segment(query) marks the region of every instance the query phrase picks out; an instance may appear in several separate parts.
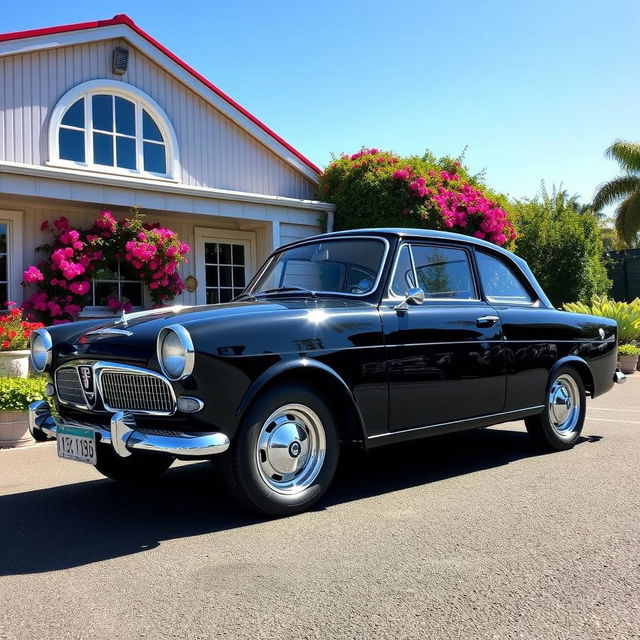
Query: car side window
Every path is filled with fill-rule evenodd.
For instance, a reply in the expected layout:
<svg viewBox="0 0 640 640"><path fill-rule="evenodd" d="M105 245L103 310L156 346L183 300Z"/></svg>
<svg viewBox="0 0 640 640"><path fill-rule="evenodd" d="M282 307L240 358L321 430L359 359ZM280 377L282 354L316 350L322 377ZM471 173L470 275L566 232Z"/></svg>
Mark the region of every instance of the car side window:
<svg viewBox="0 0 640 640"><path fill-rule="evenodd" d="M417 278L417 286L423 289L427 299L477 300L478 298L468 252L462 249L448 247L419 245L412 245L411 249Z"/></svg>
<svg viewBox="0 0 640 640"><path fill-rule="evenodd" d="M391 283L391 295L398 297L404 297L408 290L416 287L409 249L408 245L404 245L401 249L397 261L394 276Z"/></svg>
<svg viewBox="0 0 640 640"><path fill-rule="evenodd" d="M529 304L533 301L530 295L514 271L500 259L483 252L477 251L477 263L487 302L509 304Z"/></svg>

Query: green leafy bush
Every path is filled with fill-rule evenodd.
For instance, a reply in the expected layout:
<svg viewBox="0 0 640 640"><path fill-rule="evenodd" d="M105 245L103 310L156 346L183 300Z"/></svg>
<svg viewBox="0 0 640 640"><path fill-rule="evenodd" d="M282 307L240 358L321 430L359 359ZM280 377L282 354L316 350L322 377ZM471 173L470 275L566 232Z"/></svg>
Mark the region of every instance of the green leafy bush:
<svg viewBox="0 0 640 640"><path fill-rule="evenodd" d="M629 343L635 340L640 340L640 299L638 298L629 303L611 300L604 296L594 296L589 304L578 302L564 304L562 308L566 311L586 314L614 319L618 325L618 340L620 344Z"/></svg>
<svg viewBox="0 0 640 640"><path fill-rule="evenodd" d="M623 344L618 347L618 355L627 356L640 356L640 348L634 345L630 344Z"/></svg>
<svg viewBox="0 0 640 640"><path fill-rule="evenodd" d="M8 376L6 377L0 377L0 410L9 411L24 411L28 410L29 404L36 401L46 399L44 392L46 384L46 378L41 376L28 378L12 377Z"/></svg>
<svg viewBox="0 0 640 640"><path fill-rule="evenodd" d="M508 211L508 202L506 198L487 189L480 176L471 176L459 159L445 157L437 159L430 152L422 156L400 157L393 153L372 148L363 150L351 155L343 154L328 166L321 177L318 188L318 198L336 204L335 230L369 227L413 227L453 231L481 238L502 246L511 246L516 237L515 227Z"/></svg>
<svg viewBox="0 0 640 640"><path fill-rule="evenodd" d="M541 194L534 199L514 202L514 206L517 217L518 235L516 253L525 259L554 306L573 301L589 301L593 296L606 294L611 286L603 260L603 246L597 219L592 213L579 211L575 204L575 199L569 198L565 192L547 193L543 186Z"/></svg>

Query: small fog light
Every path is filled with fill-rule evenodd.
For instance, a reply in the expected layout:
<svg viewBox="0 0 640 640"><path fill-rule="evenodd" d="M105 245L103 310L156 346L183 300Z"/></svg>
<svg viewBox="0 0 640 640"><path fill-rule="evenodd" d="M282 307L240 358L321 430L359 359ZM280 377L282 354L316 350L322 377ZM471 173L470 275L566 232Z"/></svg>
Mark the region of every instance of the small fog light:
<svg viewBox="0 0 640 640"><path fill-rule="evenodd" d="M204 402L197 398L185 396L180 396L177 401L177 407L179 411L186 413L194 413L199 411L204 408Z"/></svg>
<svg viewBox="0 0 640 640"><path fill-rule="evenodd" d="M51 383L47 383L45 387L45 388L44 392L46 396L51 397L55 395L55 389L53 384Z"/></svg>

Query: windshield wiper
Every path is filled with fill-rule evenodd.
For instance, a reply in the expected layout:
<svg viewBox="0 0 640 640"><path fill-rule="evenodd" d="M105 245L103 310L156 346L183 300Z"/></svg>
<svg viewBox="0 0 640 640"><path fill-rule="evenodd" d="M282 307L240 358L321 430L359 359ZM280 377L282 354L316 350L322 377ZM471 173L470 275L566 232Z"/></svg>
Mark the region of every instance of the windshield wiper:
<svg viewBox="0 0 640 640"><path fill-rule="evenodd" d="M254 292L251 294L244 294L246 295L250 295L253 297L286 294L304 293L313 297L318 297L316 292L303 287L295 286L282 286L284 287L279 287L256 292Z"/></svg>

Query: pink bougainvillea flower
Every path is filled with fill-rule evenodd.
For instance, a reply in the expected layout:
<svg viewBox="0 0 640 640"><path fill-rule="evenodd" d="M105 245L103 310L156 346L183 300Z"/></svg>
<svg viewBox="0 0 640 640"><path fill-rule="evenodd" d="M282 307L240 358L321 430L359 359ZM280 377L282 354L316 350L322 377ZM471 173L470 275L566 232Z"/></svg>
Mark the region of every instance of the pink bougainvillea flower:
<svg viewBox="0 0 640 640"><path fill-rule="evenodd" d="M31 284L40 281L44 280L44 276L38 268L34 266L30 266L29 268L24 271L23 276L25 282Z"/></svg>

